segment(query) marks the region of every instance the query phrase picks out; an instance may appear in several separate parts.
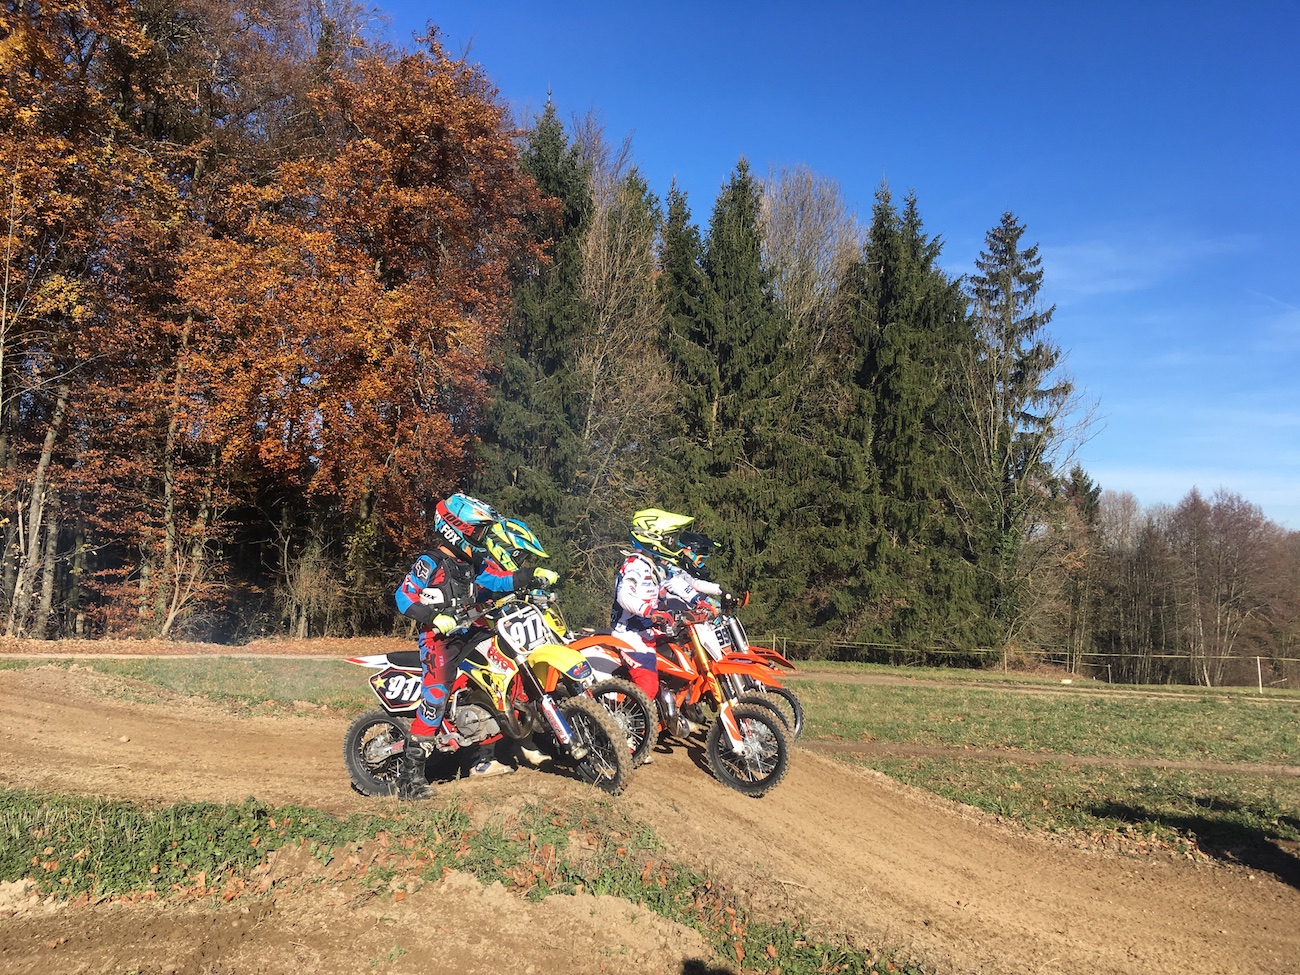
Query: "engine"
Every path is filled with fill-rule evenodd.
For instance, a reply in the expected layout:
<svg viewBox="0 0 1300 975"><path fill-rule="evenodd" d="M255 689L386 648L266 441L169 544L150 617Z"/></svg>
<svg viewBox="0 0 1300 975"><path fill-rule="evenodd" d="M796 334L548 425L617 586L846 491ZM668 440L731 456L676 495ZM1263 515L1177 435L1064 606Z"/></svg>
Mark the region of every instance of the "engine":
<svg viewBox="0 0 1300 975"><path fill-rule="evenodd" d="M500 733L500 729L492 713L479 705L471 703L456 707L451 715L452 720L462 736L462 743L475 742Z"/></svg>

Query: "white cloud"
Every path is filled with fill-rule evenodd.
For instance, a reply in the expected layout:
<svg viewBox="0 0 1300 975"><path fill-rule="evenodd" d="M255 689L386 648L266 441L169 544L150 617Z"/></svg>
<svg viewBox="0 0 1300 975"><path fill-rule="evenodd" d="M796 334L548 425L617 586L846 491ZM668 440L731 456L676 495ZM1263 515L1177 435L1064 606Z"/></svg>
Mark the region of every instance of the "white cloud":
<svg viewBox="0 0 1300 975"><path fill-rule="evenodd" d="M1042 245L1039 251L1052 293L1065 300L1100 295L1129 293L1150 287L1208 260L1247 250L1254 244L1254 238L1247 235L1231 235L1217 238L1192 236L1184 233L1164 233L1120 229L1104 237L1070 244Z"/></svg>

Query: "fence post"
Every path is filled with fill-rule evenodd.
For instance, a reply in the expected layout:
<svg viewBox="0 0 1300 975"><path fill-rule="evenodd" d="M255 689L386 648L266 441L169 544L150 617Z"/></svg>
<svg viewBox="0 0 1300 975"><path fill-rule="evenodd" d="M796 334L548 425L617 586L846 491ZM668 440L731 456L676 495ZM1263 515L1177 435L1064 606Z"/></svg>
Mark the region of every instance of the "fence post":
<svg viewBox="0 0 1300 975"><path fill-rule="evenodd" d="M1261 658L1257 655L1256 659L1257 663L1257 676L1260 695L1263 695L1262 670Z"/></svg>

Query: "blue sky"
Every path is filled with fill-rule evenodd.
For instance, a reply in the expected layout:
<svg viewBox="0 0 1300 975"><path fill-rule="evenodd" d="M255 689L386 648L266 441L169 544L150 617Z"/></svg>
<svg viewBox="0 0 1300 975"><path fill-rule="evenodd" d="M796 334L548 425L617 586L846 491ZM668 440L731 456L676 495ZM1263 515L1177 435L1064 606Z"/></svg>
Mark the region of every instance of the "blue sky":
<svg viewBox="0 0 1300 975"><path fill-rule="evenodd" d="M1300 56L1300 2L1199 2L860 2L506 2L421 3L388 0L389 36L403 44L432 20L454 54L467 49L517 110L537 111L550 95L565 122L594 111L612 143L630 136L635 163L662 199L674 178L687 193L696 222L705 230L714 199L743 155L756 175L800 163L835 181L865 221L882 179L897 198L914 190L927 231L944 239L943 263L953 274L970 271L987 233L1009 209L1027 226L1025 243L1039 243L1045 272L1043 299L1057 306L1050 331L1068 355L1068 369L1100 416L1077 458L1103 488L1132 493L1144 506L1178 502L1195 486L1207 497L1221 488L1243 496L1284 527L1300 531Z"/></svg>

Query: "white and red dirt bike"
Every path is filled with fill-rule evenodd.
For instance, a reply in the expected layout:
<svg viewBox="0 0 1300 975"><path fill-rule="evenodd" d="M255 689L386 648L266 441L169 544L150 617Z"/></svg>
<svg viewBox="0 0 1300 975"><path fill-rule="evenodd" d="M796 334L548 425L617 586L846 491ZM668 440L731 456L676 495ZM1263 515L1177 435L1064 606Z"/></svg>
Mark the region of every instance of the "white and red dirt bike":
<svg viewBox="0 0 1300 975"><path fill-rule="evenodd" d="M593 694L600 681L581 653L557 641L541 615L549 597L548 593L510 593L461 621L466 624L482 620L490 628L475 633L451 687L445 715L431 741L434 751L451 754L467 746L491 744L506 738L535 743L563 764L569 764L579 778L614 796L624 791L632 766L624 732ZM417 650L348 658L349 662L373 671L368 681L381 707L358 716L344 734L343 759L355 790L366 795L395 795L403 751L410 742L410 723L419 704L422 672Z"/></svg>
<svg viewBox="0 0 1300 975"><path fill-rule="evenodd" d="M795 671L794 664L779 651L752 645L740 620L735 614L736 609L748 603L749 594L745 593L741 599L724 600L721 613L713 622L713 639L704 638L706 652L717 661L726 656L733 660L746 660L766 669L759 678L751 674L724 675L722 679L727 682L736 695L759 695L760 702L776 708L786 726L787 733L792 740L798 740L803 734L805 722L804 708L794 691L780 683L781 671Z"/></svg>
<svg viewBox="0 0 1300 975"><path fill-rule="evenodd" d="M547 625L556 637L583 655L596 674L598 682L592 693L614 716L627 740L633 766L642 764L654 746L659 728L658 709L649 696L629 678L634 664L627 654L634 650L628 643L607 632L571 632L556 600L552 600L543 613Z"/></svg>

